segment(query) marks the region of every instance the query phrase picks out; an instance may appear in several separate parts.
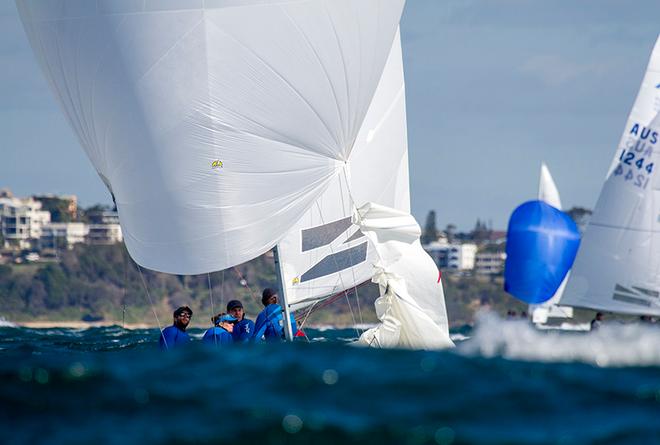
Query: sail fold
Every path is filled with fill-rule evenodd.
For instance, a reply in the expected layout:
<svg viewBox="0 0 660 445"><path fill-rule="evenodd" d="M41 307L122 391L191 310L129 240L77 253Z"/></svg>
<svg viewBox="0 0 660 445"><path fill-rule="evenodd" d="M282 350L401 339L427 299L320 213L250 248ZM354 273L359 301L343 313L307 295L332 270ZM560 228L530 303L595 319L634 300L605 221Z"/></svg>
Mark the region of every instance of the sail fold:
<svg viewBox="0 0 660 445"><path fill-rule="evenodd" d="M421 229L413 217L405 212L371 203L367 203L355 212L353 220L373 245L378 255L378 261L373 265L374 271L373 281L379 285L381 295L376 301L376 311L381 322L378 326L367 331L360 337L359 343L376 347L398 347L418 349L436 349L452 347L453 343L449 337L448 324L443 289L439 272L434 262L422 248L419 240Z"/></svg>

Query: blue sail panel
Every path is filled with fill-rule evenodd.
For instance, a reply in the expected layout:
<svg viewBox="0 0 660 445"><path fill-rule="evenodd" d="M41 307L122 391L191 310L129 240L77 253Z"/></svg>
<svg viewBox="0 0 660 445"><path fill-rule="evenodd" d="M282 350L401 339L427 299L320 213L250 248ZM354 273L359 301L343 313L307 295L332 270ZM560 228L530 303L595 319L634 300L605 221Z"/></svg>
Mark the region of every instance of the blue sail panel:
<svg viewBox="0 0 660 445"><path fill-rule="evenodd" d="M509 222L507 237L504 290L524 302L535 304L545 302L553 296L573 264L580 242L580 234L573 220L565 213L542 201L537 200L524 203L514 210Z"/></svg>

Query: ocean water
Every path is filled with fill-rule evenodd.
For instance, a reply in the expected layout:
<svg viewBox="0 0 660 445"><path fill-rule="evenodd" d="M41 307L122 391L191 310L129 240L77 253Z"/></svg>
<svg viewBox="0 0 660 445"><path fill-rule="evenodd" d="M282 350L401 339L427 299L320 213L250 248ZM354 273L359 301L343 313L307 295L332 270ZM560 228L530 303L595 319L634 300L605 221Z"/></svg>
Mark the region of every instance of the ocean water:
<svg viewBox="0 0 660 445"><path fill-rule="evenodd" d="M524 322L509 322L487 315L473 329L454 334L458 346L450 351L435 352L366 349L347 344L356 337L356 330L306 330L310 340L287 344L236 346L219 351L206 349L197 342L183 350L161 353L157 348L158 330L125 330L119 327L85 329L52 329L0 328L0 424L6 444L211 444L222 443L263 444L517 444L660 443L660 326L606 325L596 333L539 332Z"/></svg>

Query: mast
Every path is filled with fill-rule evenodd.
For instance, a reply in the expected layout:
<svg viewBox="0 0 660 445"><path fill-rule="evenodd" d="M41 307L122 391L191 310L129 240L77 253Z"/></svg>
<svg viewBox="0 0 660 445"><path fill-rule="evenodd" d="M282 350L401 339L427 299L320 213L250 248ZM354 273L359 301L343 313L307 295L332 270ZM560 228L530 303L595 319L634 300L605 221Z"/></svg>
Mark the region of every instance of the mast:
<svg viewBox="0 0 660 445"><path fill-rule="evenodd" d="M280 295L284 312L284 321L283 325L286 341L293 341L293 334L290 319L290 309L287 301L286 288L283 277L283 273L281 264L279 260L278 245L276 245L273 250L277 280L277 284L278 294Z"/></svg>

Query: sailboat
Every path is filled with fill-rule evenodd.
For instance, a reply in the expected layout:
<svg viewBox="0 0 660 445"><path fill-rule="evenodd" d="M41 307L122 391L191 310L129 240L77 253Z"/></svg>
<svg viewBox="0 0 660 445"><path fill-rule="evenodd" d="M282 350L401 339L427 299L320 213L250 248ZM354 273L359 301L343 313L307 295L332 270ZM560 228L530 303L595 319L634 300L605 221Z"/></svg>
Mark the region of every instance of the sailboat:
<svg viewBox="0 0 660 445"><path fill-rule="evenodd" d="M554 295L548 300L540 304L530 304L529 308L529 312L532 322L538 327L544 327L549 324L551 325L562 324L573 317L573 307L558 305L570 274L570 270L563 280ZM542 162L539 180L538 199L550 205L559 210L562 210L562 206L559 192L546 164Z"/></svg>
<svg viewBox="0 0 660 445"><path fill-rule="evenodd" d="M624 314L658 316L660 312L660 180L655 170L660 166L658 156L660 132L660 37L656 42L640 89L627 122L590 221L586 229L583 242L564 293L560 301L564 305Z"/></svg>
<svg viewBox="0 0 660 445"><path fill-rule="evenodd" d="M561 206L558 192L546 166L542 164L539 191L539 199L526 202L516 208L510 218L507 232L507 236L504 290L519 299L530 304L533 309L541 313L536 315L536 322L546 323L551 308L555 304L558 292L560 294L580 243L580 236L576 225L568 215L560 210Z"/></svg>
<svg viewBox="0 0 660 445"><path fill-rule="evenodd" d="M203 274L235 266L275 248L280 289L285 312L308 307L371 278L382 289L376 308L382 323L363 335L361 341L372 346L438 348L451 346L442 286L436 266L419 245L420 228L410 215L405 96L399 24L404 0L246 0L147 2L142 0L81 2L61 0L17 0L18 9L34 52L84 150L115 200L128 252L141 267L173 274ZM285 322L287 339L293 335Z"/></svg>

